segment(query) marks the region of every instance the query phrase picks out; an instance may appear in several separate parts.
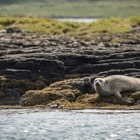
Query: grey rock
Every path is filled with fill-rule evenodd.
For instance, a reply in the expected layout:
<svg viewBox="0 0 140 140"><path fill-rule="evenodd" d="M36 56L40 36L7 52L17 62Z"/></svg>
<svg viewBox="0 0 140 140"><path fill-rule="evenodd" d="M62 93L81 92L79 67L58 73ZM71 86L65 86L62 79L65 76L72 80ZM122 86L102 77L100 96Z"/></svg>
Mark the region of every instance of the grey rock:
<svg viewBox="0 0 140 140"><path fill-rule="evenodd" d="M139 100L135 102L135 105L139 105L140 104L140 100Z"/></svg>
<svg viewBox="0 0 140 140"><path fill-rule="evenodd" d="M82 40L75 39L67 36L57 36L59 35L52 36L29 33L15 28L10 27L5 30L7 32L0 32L1 39L0 42L0 75L10 79L14 79L21 80L27 79L30 81L37 81L39 77L43 77L44 81L46 85L50 84L56 81L59 81L65 79L65 77L74 78L87 76L94 75L94 77L103 76L101 77L116 74L121 74L130 76L139 77L140 73L140 40L139 38L140 30L131 31L126 33L123 33L108 35L106 33L95 38L91 42L87 42ZM116 38L116 42L111 43L113 42L111 41Z"/></svg>

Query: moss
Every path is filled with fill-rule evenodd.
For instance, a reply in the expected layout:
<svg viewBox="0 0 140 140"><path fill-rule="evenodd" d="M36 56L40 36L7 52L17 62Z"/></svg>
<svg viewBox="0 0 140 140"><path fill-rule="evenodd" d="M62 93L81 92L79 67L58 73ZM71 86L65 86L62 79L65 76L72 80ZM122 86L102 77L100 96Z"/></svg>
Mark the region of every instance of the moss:
<svg viewBox="0 0 140 140"><path fill-rule="evenodd" d="M130 21L132 25L140 25L140 18L139 18L136 16L132 17L128 20Z"/></svg>
<svg viewBox="0 0 140 140"><path fill-rule="evenodd" d="M12 25L16 22L16 18L10 18L6 17L8 18L0 18L0 25L5 27L11 25Z"/></svg>
<svg viewBox="0 0 140 140"><path fill-rule="evenodd" d="M106 32L114 33L127 31L131 29L131 26L130 21L129 23L126 19L116 18L112 18L108 19L102 19L97 22L94 22L90 24L89 25L88 31L90 29L94 31L95 32L105 33Z"/></svg>
<svg viewBox="0 0 140 140"><path fill-rule="evenodd" d="M21 29L25 29L28 31L36 33L45 33L50 35L59 34L65 34L77 37L81 37L86 39L87 40L91 39L92 38L97 34L104 33L116 33L125 32L131 30L132 26L135 25L140 25L140 16L136 16L128 19L118 18L116 18L102 19L92 23L85 23L67 22L63 22L47 18L28 18L30 17L22 18L14 18L12 17L0 18L0 28L3 29L8 26L12 26L17 27Z"/></svg>

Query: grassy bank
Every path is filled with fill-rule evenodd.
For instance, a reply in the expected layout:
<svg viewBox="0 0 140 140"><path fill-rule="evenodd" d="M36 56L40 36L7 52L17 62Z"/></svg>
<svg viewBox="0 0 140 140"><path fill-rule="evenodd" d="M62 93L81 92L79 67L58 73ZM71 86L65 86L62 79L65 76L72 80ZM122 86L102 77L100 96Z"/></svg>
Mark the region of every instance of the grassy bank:
<svg viewBox="0 0 140 140"><path fill-rule="evenodd" d="M140 1L138 0L90 0L42 0L39 1L35 0L23 0L25 1L19 0L0 0L0 16L34 16L61 17L110 17L128 17L138 15L140 12Z"/></svg>
<svg viewBox="0 0 140 140"><path fill-rule="evenodd" d="M66 34L74 36L87 36L91 37L99 33L103 33L105 32L112 33L116 33L128 31L133 27L131 26L139 26L140 24L140 16L135 16L137 17L127 18L128 19L120 18L116 18L102 19L96 22L90 23L85 23L67 22L63 22L51 19L45 18L27 18L29 17L24 18L20 18L6 17L0 18L0 29L3 29L9 26L12 26L17 27L21 29L25 29L28 31L36 33L45 33L49 35L60 34Z"/></svg>

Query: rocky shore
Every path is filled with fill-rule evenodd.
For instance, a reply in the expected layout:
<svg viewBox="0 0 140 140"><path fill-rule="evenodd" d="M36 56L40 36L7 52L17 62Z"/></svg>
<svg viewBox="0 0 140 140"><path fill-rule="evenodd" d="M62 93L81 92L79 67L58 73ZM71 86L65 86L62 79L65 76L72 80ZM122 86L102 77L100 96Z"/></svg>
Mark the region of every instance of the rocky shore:
<svg viewBox="0 0 140 140"><path fill-rule="evenodd" d="M45 106L53 108L69 108L73 109L84 108L94 108L98 107L103 108L133 108L140 109L140 92L134 93L130 93L129 96L124 96L123 100L118 100L113 97L109 98L104 98L98 97L93 88L93 93L89 94L87 90L84 94L83 92L82 81L83 77L89 77L93 80L97 77L102 77L110 75L118 74L131 76L140 78L140 26L134 28L128 32L115 34L101 33L92 40L89 40L85 37L79 37L75 38L64 35L59 35L49 36L45 34L40 34L30 33L14 28L9 28L0 31L0 105L17 105L21 104L21 106Z"/></svg>

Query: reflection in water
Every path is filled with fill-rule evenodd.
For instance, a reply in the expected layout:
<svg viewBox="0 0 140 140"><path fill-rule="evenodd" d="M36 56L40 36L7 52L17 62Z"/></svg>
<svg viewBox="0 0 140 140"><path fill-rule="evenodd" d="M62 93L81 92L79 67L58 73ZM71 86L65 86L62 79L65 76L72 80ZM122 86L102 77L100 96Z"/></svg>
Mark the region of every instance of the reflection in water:
<svg viewBox="0 0 140 140"><path fill-rule="evenodd" d="M6 110L2 109L4 110L0 110L0 136L1 140L18 139L22 139L45 140L53 140L62 139L72 140L70 139L77 140L91 140L95 139L108 140L114 140L125 139L130 140L134 139L135 140L139 140L140 136L140 111L130 111L120 110L122 111L117 110L113 111L109 110L73 110L69 111L65 110L61 110L31 109L16 109Z"/></svg>

